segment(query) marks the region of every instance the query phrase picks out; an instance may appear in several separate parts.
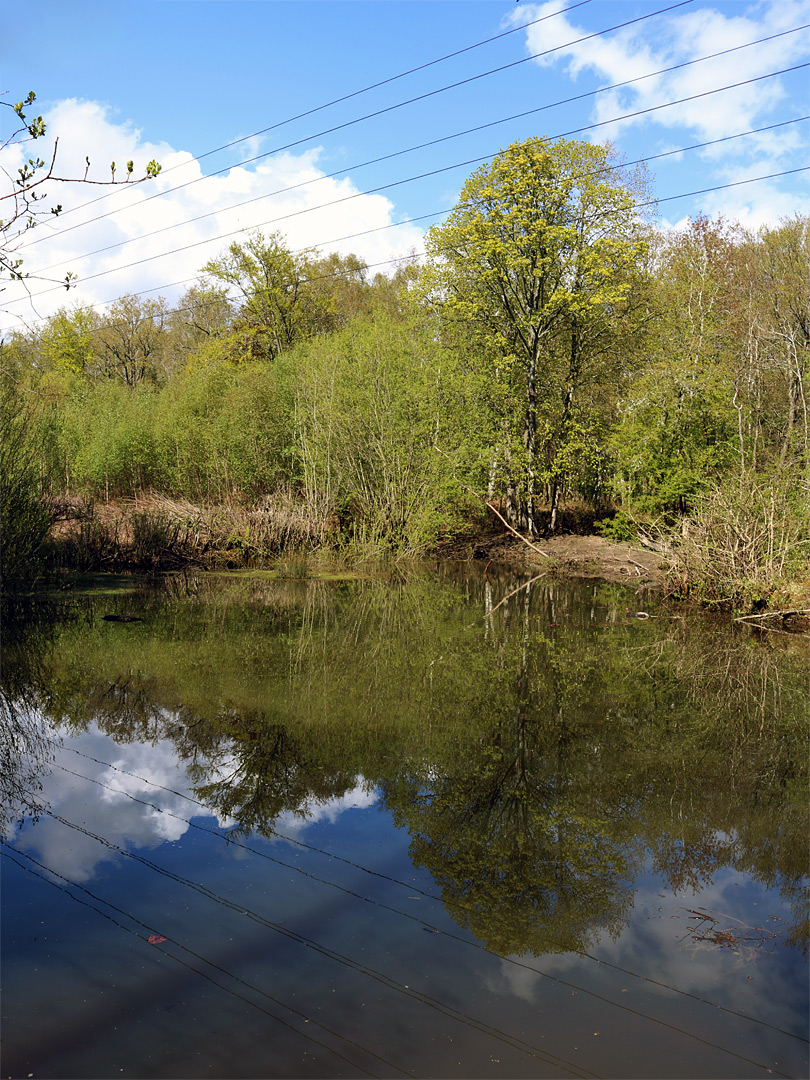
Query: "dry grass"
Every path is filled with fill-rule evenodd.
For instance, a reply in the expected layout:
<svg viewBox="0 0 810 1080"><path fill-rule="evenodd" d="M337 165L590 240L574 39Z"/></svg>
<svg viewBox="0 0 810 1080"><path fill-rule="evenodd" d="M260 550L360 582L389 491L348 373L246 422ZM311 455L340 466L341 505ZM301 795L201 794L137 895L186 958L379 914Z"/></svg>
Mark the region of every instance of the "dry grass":
<svg viewBox="0 0 810 1080"><path fill-rule="evenodd" d="M321 523L311 520L289 499L282 497L250 508L237 505L202 507L183 500L174 500L155 494L148 494L131 501L108 504L78 503L66 509L54 535L59 566L80 570L131 569L152 571L172 569L188 565L238 567L258 564L285 555L310 552L319 546L324 531Z"/></svg>
<svg viewBox="0 0 810 1080"><path fill-rule="evenodd" d="M810 592L810 498L777 479L770 483L761 478L743 477L738 483L715 489L701 499L679 538L673 538L669 577L674 593L739 610L754 611L798 602Z"/></svg>

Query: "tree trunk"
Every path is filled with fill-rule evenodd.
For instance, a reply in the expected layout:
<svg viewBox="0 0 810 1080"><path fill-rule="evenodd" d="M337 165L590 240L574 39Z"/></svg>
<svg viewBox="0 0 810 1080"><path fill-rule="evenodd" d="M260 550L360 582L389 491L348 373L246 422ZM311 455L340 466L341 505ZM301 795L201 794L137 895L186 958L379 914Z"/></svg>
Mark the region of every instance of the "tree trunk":
<svg viewBox="0 0 810 1080"><path fill-rule="evenodd" d="M535 495L535 469L537 414L537 353L539 345L539 339L536 331L532 331L530 343L530 358L527 373L527 405L524 429L524 444L527 455L527 495L525 511L526 528L531 536L537 536L537 528L534 503Z"/></svg>
<svg viewBox="0 0 810 1080"><path fill-rule="evenodd" d="M551 511L549 527L549 531L552 535L557 531L558 509L561 487L556 476L551 483L551 497L550 501Z"/></svg>

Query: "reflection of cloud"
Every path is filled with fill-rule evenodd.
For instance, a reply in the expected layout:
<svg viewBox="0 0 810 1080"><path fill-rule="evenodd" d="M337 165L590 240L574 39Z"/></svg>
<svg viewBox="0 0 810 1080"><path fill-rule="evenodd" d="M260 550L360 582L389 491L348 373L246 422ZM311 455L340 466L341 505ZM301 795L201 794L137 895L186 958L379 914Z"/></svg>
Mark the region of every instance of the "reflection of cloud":
<svg viewBox="0 0 810 1080"><path fill-rule="evenodd" d="M527 967L522 962L520 967L505 959L500 962L499 970L493 972L484 980L484 984L489 992L502 996L513 996L531 1003L536 1002L538 985L543 978L542 974ZM542 962L545 969L548 958L544 958Z"/></svg>
<svg viewBox="0 0 810 1080"><path fill-rule="evenodd" d="M301 833L309 826L323 821L334 823L344 811L352 809L365 809L375 804L378 800L378 793L360 776L355 787L340 797L319 802L309 803L299 812L285 812L277 818L275 827L288 833Z"/></svg>
<svg viewBox="0 0 810 1080"><path fill-rule="evenodd" d="M163 843L178 841L188 829L188 822L180 819L208 812L190 804L184 795L191 795L191 787L169 741L164 740L151 744L118 744L94 728L77 737L65 739L65 746L57 755L55 762L71 772L56 767L43 783L42 801L51 811L89 833L94 833L125 849L154 848ZM88 881L98 864L116 857L116 853L96 839L43 813L37 825L24 830L16 841L21 848L35 852L48 867L76 881ZM73 773L80 773L89 780L78 779Z"/></svg>
<svg viewBox="0 0 810 1080"><path fill-rule="evenodd" d="M77 737L66 738L55 759L57 767L43 781L41 803L77 828L72 828L45 812L37 823L22 830L16 838L16 846L34 853L50 869L80 883L91 880L99 864L118 858L118 853L90 834L94 834L125 850L148 849L179 841L189 829L188 819L202 816L213 817L220 828L229 829L237 822L229 817L220 817L197 802L192 784L170 741L120 744L94 727ZM276 823L282 831L296 835L312 824L323 821L334 823L345 810L373 806L379 796L361 777L354 788L339 798L309 803L299 811L282 814ZM227 757L210 770L209 780L215 782L229 775L235 762Z"/></svg>
<svg viewBox="0 0 810 1080"><path fill-rule="evenodd" d="M491 993L539 1005L550 980L561 979L567 991L585 992L620 1007L631 1002L645 1014L667 1023L667 1010L680 1009L686 998L701 1003L695 1006L709 1024L713 1017L737 1013L757 1018L762 1027L746 1023L752 1046L761 1038L760 1053L768 1057L769 1026L802 1033L806 1025L806 985L801 985L801 965L792 961L792 951L775 942L758 944L751 928L785 928L777 919L791 919L780 899L742 872L719 868L706 888L673 894L656 878L645 876L635 894L633 919L615 941L607 931L587 955L574 952L541 956L527 963L526 957L503 958L498 969L482 980ZM718 920L716 926L737 930L739 944L729 947L697 939L695 911L706 912ZM765 979L771 990L766 1001L760 994Z"/></svg>
<svg viewBox="0 0 810 1080"><path fill-rule="evenodd" d="M592 952L600 958L636 974L640 979L628 979L606 967L603 973L604 982L636 990L643 986L644 995L671 1002L671 986L723 1009L757 1018L762 1026L746 1024L749 1051L768 1057L769 1026L806 1033L807 978L793 952L775 941L757 944L751 928L785 926L770 921L772 915L790 922L790 911L777 895L743 873L726 868L715 871L713 880L700 890L688 889L673 895L656 879L647 877L636 895L633 927L614 943L606 937ZM717 926L734 930L739 936L739 944L729 947L697 940L700 924L689 917L696 911L708 913L718 920ZM760 992L763 985L770 987L767 997ZM719 1015L709 1007L709 1014Z"/></svg>

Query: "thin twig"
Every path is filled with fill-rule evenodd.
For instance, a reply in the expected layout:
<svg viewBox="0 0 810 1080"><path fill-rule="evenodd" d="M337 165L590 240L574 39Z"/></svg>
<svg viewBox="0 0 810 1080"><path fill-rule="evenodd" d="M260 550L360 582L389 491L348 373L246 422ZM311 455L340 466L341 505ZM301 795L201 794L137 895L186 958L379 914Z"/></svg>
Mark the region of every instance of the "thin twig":
<svg viewBox="0 0 810 1080"><path fill-rule="evenodd" d="M810 614L810 607L803 609L788 609L765 612L766 613L737 616L734 621L742 621L757 620L778 617L785 618L795 615Z"/></svg>

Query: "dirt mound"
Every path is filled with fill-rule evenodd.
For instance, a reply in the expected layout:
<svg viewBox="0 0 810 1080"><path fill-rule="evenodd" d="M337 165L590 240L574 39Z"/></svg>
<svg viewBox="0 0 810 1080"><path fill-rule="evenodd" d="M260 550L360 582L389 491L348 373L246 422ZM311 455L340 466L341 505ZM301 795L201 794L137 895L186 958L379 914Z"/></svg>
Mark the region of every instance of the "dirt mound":
<svg viewBox="0 0 810 1080"><path fill-rule="evenodd" d="M662 585L664 580L665 572L660 555L648 550L590 535L561 535L539 540L531 546L504 532L478 539L471 553L475 560L483 560L502 565L536 567L548 564L551 571L562 576L593 578L615 582Z"/></svg>

